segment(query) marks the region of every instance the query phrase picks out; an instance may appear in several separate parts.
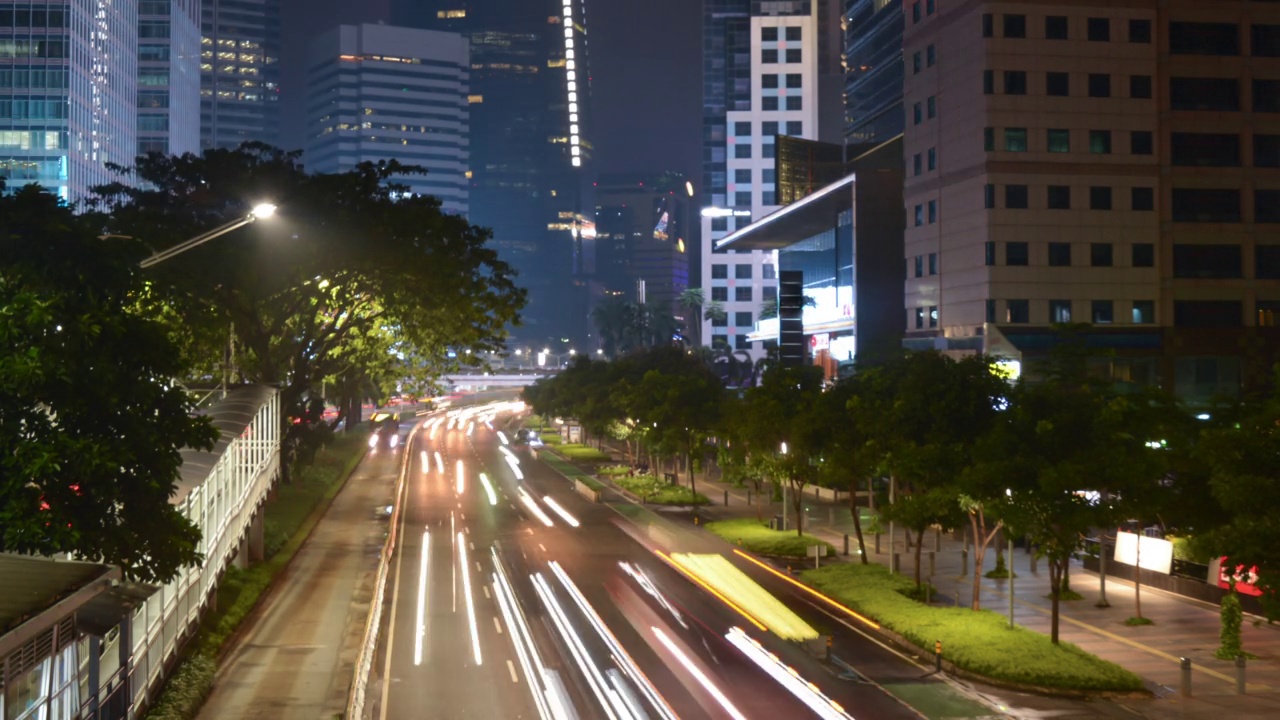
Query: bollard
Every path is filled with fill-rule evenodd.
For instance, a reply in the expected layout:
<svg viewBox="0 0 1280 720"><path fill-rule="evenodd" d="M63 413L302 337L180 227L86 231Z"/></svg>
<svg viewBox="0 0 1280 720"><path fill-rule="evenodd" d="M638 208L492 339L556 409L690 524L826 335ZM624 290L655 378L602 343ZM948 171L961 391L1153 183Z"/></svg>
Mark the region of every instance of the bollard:
<svg viewBox="0 0 1280 720"><path fill-rule="evenodd" d="M1192 664L1189 658L1182 657L1180 660L1180 691L1182 696L1187 697L1192 697Z"/></svg>
<svg viewBox="0 0 1280 720"><path fill-rule="evenodd" d="M954 594L954 603L955 607L960 607L960 599L959 601L960 594L958 588Z"/></svg>
<svg viewBox="0 0 1280 720"><path fill-rule="evenodd" d="M1242 654L1235 657L1236 677L1236 686L1237 694L1243 695L1246 694L1246 658Z"/></svg>
<svg viewBox="0 0 1280 720"><path fill-rule="evenodd" d="M747 503L750 504L752 503L752 492L751 490L747 490Z"/></svg>
<svg viewBox="0 0 1280 720"><path fill-rule="evenodd" d="M875 552L877 555L881 553L881 537L880 533L874 533L874 544Z"/></svg>
<svg viewBox="0 0 1280 720"><path fill-rule="evenodd" d="M848 556L849 554L849 536L846 532L843 537L843 555Z"/></svg>
<svg viewBox="0 0 1280 720"><path fill-rule="evenodd" d="M830 662L832 651L832 645L833 641L832 636L828 635L826 641L826 660Z"/></svg>
<svg viewBox="0 0 1280 720"><path fill-rule="evenodd" d="M940 639L935 642L935 670L940 673L942 670L942 643Z"/></svg>
<svg viewBox="0 0 1280 720"><path fill-rule="evenodd" d="M740 548L741 547L743 546L743 542L741 538L738 538L737 540L737 544Z"/></svg>
<svg viewBox="0 0 1280 720"><path fill-rule="evenodd" d="M942 533L941 528L935 528L935 544L934 551L936 552L941 551L942 537Z"/></svg>
<svg viewBox="0 0 1280 720"><path fill-rule="evenodd" d="M1030 571L1033 575L1037 572L1037 555L1031 553L1030 560Z"/></svg>
<svg viewBox="0 0 1280 720"><path fill-rule="evenodd" d="M726 507L729 505L729 494L727 490L725 490L724 493L723 498L723 502Z"/></svg>
<svg viewBox="0 0 1280 720"><path fill-rule="evenodd" d="M891 555L890 573L897 574L899 571L899 554L894 551Z"/></svg>
<svg viewBox="0 0 1280 720"><path fill-rule="evenodd" d="M829 515L828 522L829 525L834 526L835 524L835 507L828 507L829 512L828 515Z"/></svg>
<svg viewBox="0 0 1280 720"><path fill-rule="evenodd" d="M960 576L963 577L967 576L968 572L968 549L962 549L961 553L961 557L962 563Z"/></svg>
<svg viewBox="0 0 1280 720"><path fill-rule="evenodd" d="M935 573L936 569L935 565L936 559L935 561L936 555L934 551L930 551L928 555L929 565L928 564L929 570L928 574L931 578Z"/></svg>

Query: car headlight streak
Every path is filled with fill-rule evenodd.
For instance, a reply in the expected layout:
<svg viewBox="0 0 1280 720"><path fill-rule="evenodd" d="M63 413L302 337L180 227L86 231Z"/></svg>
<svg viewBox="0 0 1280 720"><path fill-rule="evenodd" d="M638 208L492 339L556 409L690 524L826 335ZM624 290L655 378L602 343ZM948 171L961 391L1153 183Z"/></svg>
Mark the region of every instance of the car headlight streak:
<svg viewBox="0 0 1280 720"><path fill-rule="evenodd" d="M794 668L783 664L781 660L738 627L732 627L725 638L758 666L824 720L853 720L840 705L826 696L812 683L802 678Z"/></svg>
<svg viewBox="0 0 1280 720"><path fill-rule="evenodd" d="M491 483L486 474L482 473L479 476L480 479L491 506L497 506L497 499L495 491Z"/></svg>

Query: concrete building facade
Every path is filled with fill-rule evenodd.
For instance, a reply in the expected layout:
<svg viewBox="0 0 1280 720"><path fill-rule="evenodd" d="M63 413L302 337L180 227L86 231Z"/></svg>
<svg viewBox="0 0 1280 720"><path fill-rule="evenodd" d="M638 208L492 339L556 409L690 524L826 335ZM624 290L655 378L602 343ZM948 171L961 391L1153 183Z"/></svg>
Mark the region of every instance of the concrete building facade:
<svg viewBox="0 0 1280 720"><path fill-rule="evenodd" d="M465 215L468 211L469 159L468 101L470 66L469 42L461 34L367 24L340 26L312 41L308 57L307 139L306 160L309 169L319 172L340 172L366 161L393 160L426 168L427 175L413 174L394 178L414 193L439 197L446 212Z"/></svg>
<svg viewBox="0 0 1280 720"><path fill-rule="evenodd" d="M908 346L997 354L1019 362L1043 352L1054 323L1090 323L1098 345L1116 352L1108 370L1116 381L1158 383L1192 400L1233 393L1263 376L1276 358L1275 309L1280 308L1280 94L1280 6L1250 2L1188 2L986 3L951 5L922 0L905 6L904 58L925 57L918 71L909 66L905 83L906 327Z"/></svg>
<svg viewBox="0 0 1280 720"><path fill-rule="evenodd" d="M278 140L279 106L280 0L202 0L201 77L201 147L233 148L248 140L276 144Z"/></svg>

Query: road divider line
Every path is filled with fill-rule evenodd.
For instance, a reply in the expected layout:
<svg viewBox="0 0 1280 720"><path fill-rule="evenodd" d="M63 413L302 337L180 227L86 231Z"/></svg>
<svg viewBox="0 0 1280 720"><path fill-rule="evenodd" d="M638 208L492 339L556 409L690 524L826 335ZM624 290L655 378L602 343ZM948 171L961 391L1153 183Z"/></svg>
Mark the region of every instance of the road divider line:
<svg viewBox="0 0 1280 720"><path fill-rule="evenodd" d="M514 665L509 658L506 662L512 682L518 684L518 677Z"/></svg>
<svg viewBox="0 0 1280 720"><path fill-rule="evenodd" d="M423 661L426 630L426 621L425 610L428 598L428 581L430 546L430 531L424 531L422 538L422 544L416 613L414 661L415 666L420 666Z"/></svg>
<svg viewBox="0 0 1280 720"><path fill-rule="evenodd" d="M493 616L493 621L496 629L499 634L503 634L502 626L497 616Z"/></svg>

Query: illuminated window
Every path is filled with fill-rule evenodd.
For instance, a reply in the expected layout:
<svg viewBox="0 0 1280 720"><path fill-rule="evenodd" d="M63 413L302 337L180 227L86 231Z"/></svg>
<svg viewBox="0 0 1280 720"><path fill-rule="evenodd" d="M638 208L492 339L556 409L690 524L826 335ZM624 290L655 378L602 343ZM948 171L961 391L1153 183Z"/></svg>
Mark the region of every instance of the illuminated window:
<svg viewBox="0 0 1280 720"><path fill-rule="evenodd" d="M466 18L466 9L455 9L453 10L442 10L437 12L437 17L441 19L447 19Z"/></svg>
<svg viewBox="0 0 1280 720"><path fill-rule="evenodd" d="M483 103L484 100L483 95L469 95L468 100L469 104L478 104Z"/></svg>

